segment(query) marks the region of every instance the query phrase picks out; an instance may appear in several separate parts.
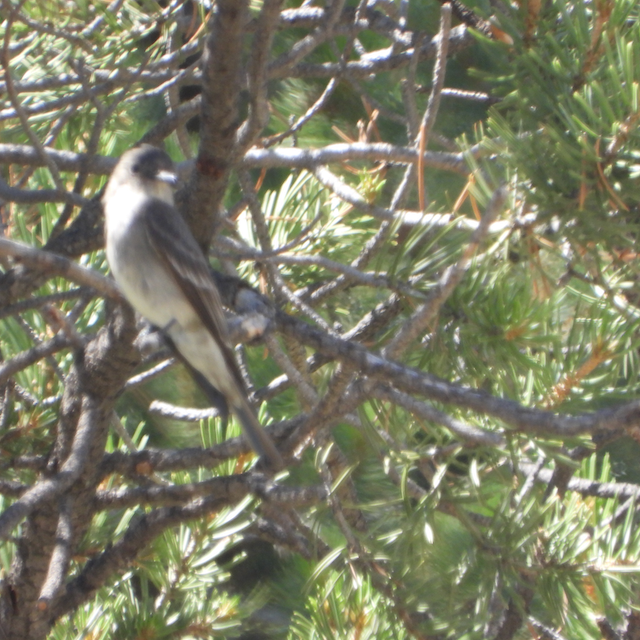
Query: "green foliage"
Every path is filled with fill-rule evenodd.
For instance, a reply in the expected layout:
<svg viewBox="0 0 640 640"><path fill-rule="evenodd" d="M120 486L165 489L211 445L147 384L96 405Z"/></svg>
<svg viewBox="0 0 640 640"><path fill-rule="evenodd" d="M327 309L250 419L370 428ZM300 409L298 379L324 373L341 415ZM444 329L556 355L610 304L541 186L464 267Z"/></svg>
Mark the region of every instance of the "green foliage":
<svg viewBox="0 0 640 640"><path fill-rule="evenodd" d="M572 467L575 478L602 485L637 476L637 462L585 435L549 436L512 430L496 418L452 405L433 405L451 418L505 437L502 448L462 441L449 427L372 396L357 412L364 428L355 429L351 418L334 426L333 444L348 463L331 487L340 504L301 509L300 524L322 543L307 557L283 554L243 591L233 581L234 572L252 557L249 551L226 563L223 559L256 523L255 501L248 498L207 518L168 529L130 568L97 592L95 599L55 625L52 639L236 637L262 624L272 638L493 638L508 606L572 639L599 639L599 617L619 626L639 602L640 536L632 502L572 490L546 495L546 482L528 484L518 466L523 462ZM435 319L401 357L402 362L434 376L530 406L568 414L592 411L636 398L639 392L638 263L640 28L636 3L630 0L588 2L552 0L535 13L530 2L497 15L497 26L513 40L512 46L477 33L474 48L450 60L447 86L489 90L499 101L493 106L457 104L443 97L435 132L456 137L468 160L469 177L428 170L428 213L453 215L413 227L392 223L385 243L362 271L384 285L355 281L314 308L325 321L346 333L392 294L400 297L403 310L367 340L368 349L379 351L437 287L438 280L466 254L475 207L482 211L498 184L507 184L510 196L504 213ZM306 170L270 171L258 195L275 254L267 256L291 291L306 303L310 293L343 273L380 229L380 221L342 201ZM32 40L28 26L17 22L11 38L28 44L11 60L14 82L46 81L82 64L90 78L101 69L149 64L161 54L169 33L143 47L158 8L155 3L124 1L116 19L101 3L77 2L60 28L101 16L106 26L94 32L90 50L43 32ZM240 433L237 423L212 420L191 427L152 416L145 410L152 396L195 406L203 402L182 373L172 370L146 387L126 393L117 407L138 448L165 445L210 447ZM40 403L14 396L1 441L3 456L46 455L54 442L58 403L74 354L64 351L51 356L59 371L39 363L22 369L13 380ZM359 124L375 121L356 84L344 81L321 112L298 132L299 147L319 147L358 135ZM99 140L98 154L118 155L165 115L165 103L157 96L144 101L135 99L118 104ZM325 82L296 76L271 83L271 118L264 135L282 133L320 97ZM354 161L330 168L369 202L386 206L405 168ZM87 528L69 578L76 577L92 553L117 541L147 507L99 511ZM6 235L39 248L49 239L62 205L13 205ZM31 310L0 322L2 357L6 361L53 335L40 310ZM91 101L68 115L67 125L51 143L59 149L85 150L98 109ZM25 104L61 101L60 106L29 119L34 134L46 141L51 121L64 115L66 87L21 94ZM401 70L366 79L367 94L390 111L402 112ZM315 456L309 451L281 483L297 486L324 482L331 445ZM252 461L228 461L215 469L161 474L159 481L183 484L246 470ZM265 404L259 419L265 423L295 417L302 403L292 388ZM259 389L281 373L261 345L245 349L250 372ZM408 26L435 33L440 2L410 2ZM94 298L84 307L75 328L91 335L104 324L104 303ZM381 141L408 145L405 127L382 114L377 122ZM254 250L262 250L249 210L236 219L237 238ZM257 289L262 288L264 263L240 263L239 275ZM273 55L284 53L304 34L301 28L276 34ZM2 463L1 479L31 484L36 473L27 467L15 470ZM3 129L3 142L29 143L22 126L14 119ZM32 20L50 21L54 7L38 2L24 5ZM318 390L324 392L336 368L332 363L309 375ZM54 189L49 171L37 168L29 178L31 189ZM51 278L34 293L42 296L73 288L64 278ZM13 542L0 546L0 568L8 575L16 550ZM82 256L82 265L107 273L102 250ZM335 48L323 43L307 61L335 62ZM416 85L430 86L432 62L417 65ZM363 50L376 50L388 41L375 34L362 37ZM103 489L129 488L128 479L108 477ZM90 176L82 194L92 196L104 181ZM349 520L356 510L364 516L364 532ZM112 434L106 451L127 451ZM416 94L418 113L425 111L428 95ZM417 209L416 189L408 195L406 209ZM473 3L475 10L489 12L489 3ZM179 146L173 137L168 144L177 159ZM594 451L576 462L576 450ZM452 211L466 183L469 192ZM69 313L75 300L56 307ZM529 638L526 621L517 637ZM140 46L121 47L127 37ZM0 512L12 501L1 497Z"/></svg>

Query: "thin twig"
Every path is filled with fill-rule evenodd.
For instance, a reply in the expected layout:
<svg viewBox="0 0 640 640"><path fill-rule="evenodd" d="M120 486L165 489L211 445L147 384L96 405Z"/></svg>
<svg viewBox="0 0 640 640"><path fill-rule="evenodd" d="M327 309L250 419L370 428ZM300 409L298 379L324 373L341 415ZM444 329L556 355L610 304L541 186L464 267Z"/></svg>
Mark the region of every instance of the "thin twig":
<svg viewBox="0 0 640 640"><path fill-rule="evenodd" d="M284 352L272 334L267 334L264 338L265 343L269 351L271 356L283 372L287 375L288 379L294 386L301 395L305 403L309 406L315 405L318 401L318 393L298 370Z"/></svg>
<svg viewBox="0 0 640 640"><path fill-rule="evenodd" d="M159 400L154 400L149 406L149 412L164 417L179 421L188 422L195 422L220 417L220 411L214 407L205 409L181 407Z"/></svg>
<svg viewBox="0 0 640 640"><path fill-rule="evenodd" d="M41 360L48 357L61 350L69 347L70 343L68 339L62 332L50 339L22 352L10 360L0 364L0 385L6 383L8 380L19 372Z"/></svg>
<svg viewBox="0 0 640 640"><path fill-rule="evenodd" d="M28 299L0 309L0 319L23 313L30 310L39 309L51 304L55 304L71 300L92 294L93 289L88 287L81 287L66 291L62 291L52 294Z"/></svg>
<svg viewBox="0 0 640 640"><path fill-rule="evenodd" d="M423 170L424 152L427 146L431 130L434 124L439 109L441 93L444 85L449 39L451 28L451 5L447 3L441 7L440 29L438 36L438 45L433 74L432 87L427 106L420 127L416 144L419 152L417 170L418 177L419 209L424 212L426 205L424 187L424 174Z"/></svg>
<svg viewBox="0 0 640 640"><path fill-rule="evenodd" d="M424 419L444 426L468 445L482 445L494 447L504 447L507 441L501 434L484 430L453 418L447 414L423 402L416 400L407 394L398 391L387 385L379 383L377 384L365 385L367 394L369 393L375 397L388 401L403 407L408 411Z"/></svg>

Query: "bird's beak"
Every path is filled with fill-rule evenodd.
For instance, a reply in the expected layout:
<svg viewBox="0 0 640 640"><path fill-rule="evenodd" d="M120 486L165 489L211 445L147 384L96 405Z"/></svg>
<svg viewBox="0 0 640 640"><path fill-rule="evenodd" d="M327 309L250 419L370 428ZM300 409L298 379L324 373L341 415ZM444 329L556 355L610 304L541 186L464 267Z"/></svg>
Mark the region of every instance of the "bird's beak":
<svg viewBox="0 0 640 640"><path fill-rule="evenodd" d="M172 187L176 186L178 182L178 176L174 172L165 170L161 170L156 174L156 179Z"/></svg>

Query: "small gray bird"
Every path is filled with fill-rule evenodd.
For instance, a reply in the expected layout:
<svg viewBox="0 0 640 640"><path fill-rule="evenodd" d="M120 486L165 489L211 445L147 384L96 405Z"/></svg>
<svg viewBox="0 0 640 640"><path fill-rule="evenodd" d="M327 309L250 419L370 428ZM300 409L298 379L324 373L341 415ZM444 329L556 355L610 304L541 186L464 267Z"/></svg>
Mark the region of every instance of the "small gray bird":
<svg viewBox="0 0 640 640"><path fill-rule="evenodd" d="M163 331L196 378L214 400L221 400L215 389L222 394L239 420L254 450L266 459L272 469L282 469L283 462L271 439L262 428L246 398L243 381L231 349L220 297L209 270L209 265L182 216L174 206L173 191L177 178L172 161L165 152L149 145L142 145L124 153L110 177L103 199L106 222L106 255L115 279L128 302L153 325Z"/></svg>

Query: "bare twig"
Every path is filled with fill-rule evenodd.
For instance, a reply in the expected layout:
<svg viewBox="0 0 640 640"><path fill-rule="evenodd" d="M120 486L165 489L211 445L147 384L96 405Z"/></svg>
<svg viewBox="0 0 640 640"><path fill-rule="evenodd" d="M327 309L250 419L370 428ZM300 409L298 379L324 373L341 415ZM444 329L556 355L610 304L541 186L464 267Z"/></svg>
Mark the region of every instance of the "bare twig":
<svg viewBox="0 0 640 640"><path fill-rule="evenodd" d="M269 107L267 97L267 73L269 56L283 0L264 0L262 6L256 30L254 34L248 72L248 87L250 99L250 110L249 117L237 132L237 145L239 149L245 149L252 145L257 136L267 123L269 118Z"/></svg>
<svg viewBox="0 0 640 640"><path fill-rule="evenodd" d="M70 342L63 333L60 333L53 338L39 344L7 361L0 364L0 384L6 383L12 376L39 361L52 355L57 352L70 346Z"/></svg>
<svg viewBox="0 0 640 640"><path fill-rule="evenodd" d="M113 281L93 270L83 267L68 259L50 252L35 248L4 238L0 238L0 255L14 257L45 273L50 276L63 276L79 284L90 287L106 297L122 301L123 299L117 287Z"/></svg>
<svg viewBox="0 0 640 640"><path fill-rule="evenodd" d="M441 8L441 15L438 46L433 74L432 89L429 97L428 104L421 123L416 144L419 151L417 171L418 175L419 207L421 211L425 210L424 178L423 169L424 154L439 108L441 94L444 84L449 38L451 27L451 4L444 4Z"/></svg>
<svg viewBox="0 0 640 640"><path fill-rule="evenodd" d="M195 408L180 407L158 400L154 400L149 406L149 412L158 415L175 420L187 422L195 422L217 417L221 415L218 409L214 408L199 409Z"/></svg>
<svg viewBox="0 0 640 640"><path fill-rule="evenodd" d="M468 445L482 445L496 447L502 447L506 444L506 440L501 434L487 431L455 419L443 412L423 402L418 401L406 394L395 390L389 386L378 383L371 385L366 385L366 391L374 396L388 401L403 407L420 418L443 425Z"/></svg>
<svg viewBox="0 0 640 640"><path fill-rule="evenodd" d="M48 305L62 302L82 297L93 292L93 289L88 287L81 287L66 291L62 291L47 295L28 299L10 306L0 309L0 319L19 314L32 309L40 309Z"/></svg>

